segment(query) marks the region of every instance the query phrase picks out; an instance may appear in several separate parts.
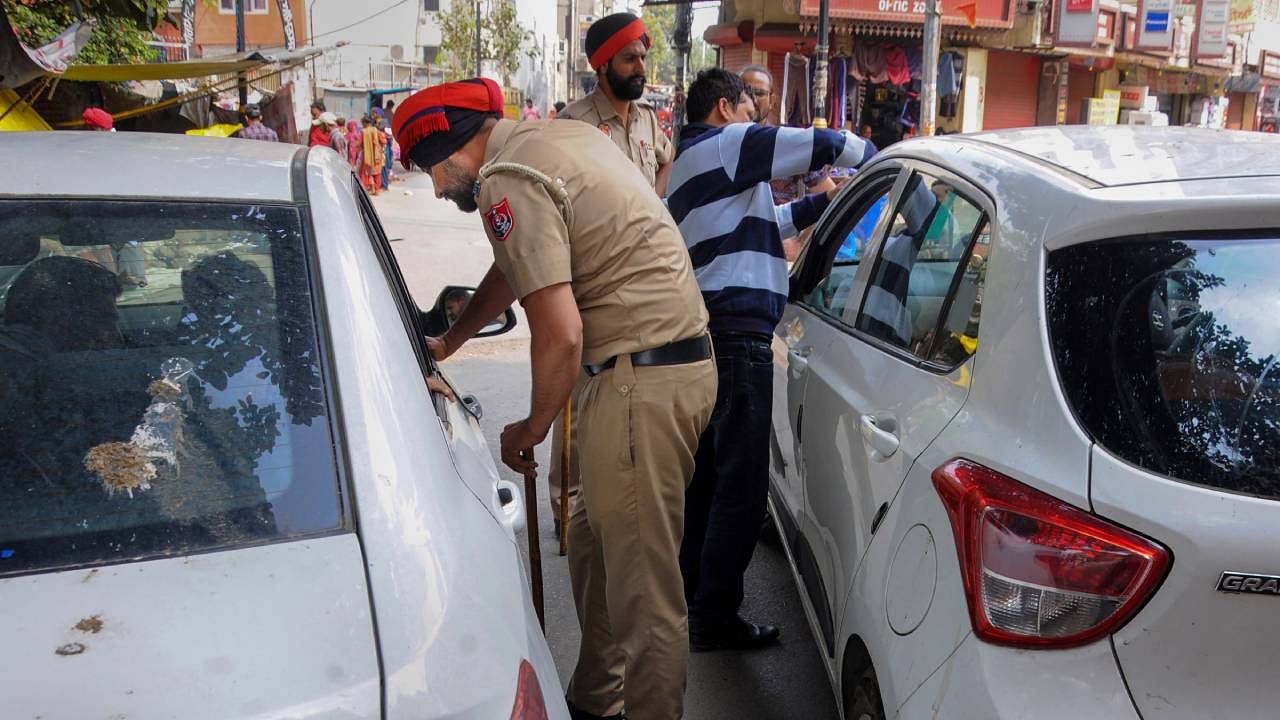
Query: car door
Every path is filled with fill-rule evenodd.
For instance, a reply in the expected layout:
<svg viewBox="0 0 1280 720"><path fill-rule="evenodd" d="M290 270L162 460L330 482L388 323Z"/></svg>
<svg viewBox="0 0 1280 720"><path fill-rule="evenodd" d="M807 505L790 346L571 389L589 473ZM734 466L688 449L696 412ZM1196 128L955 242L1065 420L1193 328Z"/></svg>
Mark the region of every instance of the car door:
<svg viewBox="0 0 1280 720"><path fill-rule="evenodd" d="M510 481L501 479L479 424L480 404L473 398L462 394L442 373L420 339L427 335L420 321L420 315L396 262L393 251L372 205L356 179L354 191L359 201L361 217L390 284L406 328L416 340L413 344L423 372L423 379L437 377L446 381L454 391L455 398L451 399L440 393L433 393L432 398L443 426L457 471L476 495L513 536L523 527L522 490ZM470 402L469 406L463 402L464 398Z"/></svg>
<svg viewBox="0 0 1280 720"><path fill-rule="evenodd" d="M774 335L775 370L771 443L772 493L777 518L792 550L797 567L824 631L829 631L830 605L813 557L799 531L805 516L804 504L802 439L806 420L804 407L811 357L822 352L834 337L828 322L842 315L846 306L855 303L852 291L861 256L880 222L902 167L892 162L866 174L841 196L819 226L792 273L791 300Z"/></svg>
<svg viewBox="0 0 1280 720"><path fill-rule="evenodd" d="M845 302L839 315L822 311L811 292L810 305L825 322L811 334L831 337L810 359L803 406L804 424L802 443L806 521L801 525L827 591L824 601L840 618L851 581L876 529L913 462L959 410L967 395L970 373L966 362L976 347L976 315L973 311L980 287L974 248L984 248L989 202L979 190L940 169L909 164L892 198L894 213L883 212L872 246L854 279L853 300Z"/></svg>

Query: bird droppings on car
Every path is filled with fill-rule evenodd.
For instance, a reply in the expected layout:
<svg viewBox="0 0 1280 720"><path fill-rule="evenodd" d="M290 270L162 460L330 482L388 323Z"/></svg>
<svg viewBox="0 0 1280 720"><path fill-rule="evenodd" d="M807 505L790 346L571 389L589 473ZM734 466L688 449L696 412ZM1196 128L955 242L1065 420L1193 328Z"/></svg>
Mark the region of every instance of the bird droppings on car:
<svg viewBox="0 0 1280 720"><path fill-rule="evenodd" d="M82 654L87 649L85 645L77 642L73 642L61 646L56 649L55 653L60 656L70 656Z"/></svg>
<svg viewBox="0 0 1280 720"><path fill-rule="evenodd" d="M156 476L155 466L150 462L143 450L130 443L114 441L95 446L86 454L84 462L85 468L96 475L110 496L119 491L124 491L132 498L134 489L145 490L150 488L149 481Z"/></svg>
<svg viewBox="0 0 1280 720"><path fill-rule="evenodd" d="M103 629L104 625L100 615L92 615L92 616L84 618L75 624L74 629L83 632L93 634L99 633Z"/></svg>

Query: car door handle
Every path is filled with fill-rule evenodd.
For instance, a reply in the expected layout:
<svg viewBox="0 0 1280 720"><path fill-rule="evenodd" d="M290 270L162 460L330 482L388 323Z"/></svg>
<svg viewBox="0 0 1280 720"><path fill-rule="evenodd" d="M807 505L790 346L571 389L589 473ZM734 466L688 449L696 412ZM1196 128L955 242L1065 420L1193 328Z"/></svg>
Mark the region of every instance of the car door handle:
<svg viewBox="0 0 1280 720"><path fill-rule="evenodd" d="M526 524L526 517L523 499L523 490L513 482L508 480L498 480L495 484L495 492L499 501L500 517L502 524L506 526L514 533L518 533L524 529Z"/></svg>
<svg viewBox="0 0 1280 720"><path fill-rule="evenodd" d="M860 429L865 443L870 447L872 460L883 461L894 455L899 450L900 442L897 433L897 422L891 418L871 415L863 415L860 419Z"/></svg>
<svg viewBox="0 0 1280 720"><path fill-rule="evenodd" d="M482 419L483 415L483 409L481 403L474 395L466 394L459 397L462 404L473 417L478 421Z"/></svg>

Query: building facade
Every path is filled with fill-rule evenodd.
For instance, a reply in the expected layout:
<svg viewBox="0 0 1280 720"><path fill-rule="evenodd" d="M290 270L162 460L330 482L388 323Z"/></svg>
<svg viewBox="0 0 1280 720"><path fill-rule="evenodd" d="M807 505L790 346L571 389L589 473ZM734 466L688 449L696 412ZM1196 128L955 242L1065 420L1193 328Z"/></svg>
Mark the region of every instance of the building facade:
<svg viewBox="0 0 1280 720"><path fill-rule="evenodd" d="M1275 37L1277 0L1147 0L1144 7L1107 0L978 0L944 4L939 80L938 128L943 132L964 132L1052 124L1190 124L1251 130L1263 128L1270 109L1266 102L1280 78L1280 38ZM830 0L831 95L829 123L859 129L867 126L881 145L913 134L918 122L924 0ZM811 60L815 44L819 0L723 0L719 23L706 31L704 38L719 49L719 65L736 70L749 62L769 66L783 99L776 121L810 122Z"/></svg>

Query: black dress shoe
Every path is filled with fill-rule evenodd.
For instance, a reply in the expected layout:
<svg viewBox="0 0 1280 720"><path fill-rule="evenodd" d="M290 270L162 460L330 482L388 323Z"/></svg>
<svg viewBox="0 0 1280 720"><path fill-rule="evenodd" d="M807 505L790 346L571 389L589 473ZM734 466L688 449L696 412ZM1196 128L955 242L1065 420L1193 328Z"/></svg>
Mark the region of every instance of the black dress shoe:
<svg viewBox="0 0 1280 720"><path fill-rule="evenodd" d="M713 627L698 627L691 624L690 641L692 651L703 652L718 650L750 650L777 642L780 634L779 628L774 625L756 625L739 617L729 622Z"/></svg>
<svg viewBox="0 0 1280 720"><path fill-rule="evenodd" d="M566 701L570 714L571 720L625 720L625 714L621 713L608 716L601 716L589 713L578 708L566 697Z"/></svg>

